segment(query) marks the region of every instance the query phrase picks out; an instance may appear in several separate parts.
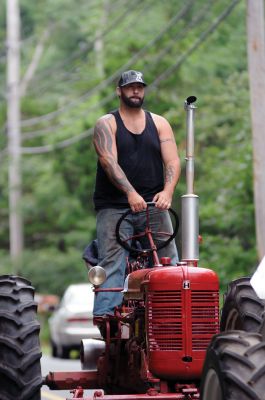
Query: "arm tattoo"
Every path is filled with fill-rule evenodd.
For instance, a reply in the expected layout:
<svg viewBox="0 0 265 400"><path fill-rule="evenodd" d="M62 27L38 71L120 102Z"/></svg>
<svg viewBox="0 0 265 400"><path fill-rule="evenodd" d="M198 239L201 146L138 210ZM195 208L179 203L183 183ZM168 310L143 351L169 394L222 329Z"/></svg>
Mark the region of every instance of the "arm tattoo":
<svg viewBox="0 0 265 400"><path fill-rule="evenodd" d="M166 167L165 172L165 182L171 183L173 179L174 175L174 170L173 166L170 165Z"/></svg>
<svg viewBox="0 0 265 400"><path fill-rule="evenodd" d="M97 122L94 132L94 144L97 152L100 159L100 163L107 174L112 183L119 189L126 193L134 191L134 189L126 177L126 176L118 164L112 150L113 139L111 127L107 119L104 119Z"/></svg>
<svg viewBox="0 0 265 400"><path fill-rule="evenodd" d="M160 139L160 143L169 142L173 142L173 139L171 138L166 138L164 139Z"/></svg>
<svg viewBox="0 0 265 400"><path fill-rule="evenodd" d="M99 155L99 157L103 153L107 153L112 154L112 133L111 128L108 121L106 120L100 120L96 125L94 131L94 145L95 143L96 150Z"/></svg>
<svg viewBox="0 0 265 400"><path fill-rule="evenodd" d="M106 166L105 170L113 184L119 189L127 193L134 191L134 189L127 179L126 176L120 167L117 162L113 162L113 159L109 159L109 161Z"/></svg>

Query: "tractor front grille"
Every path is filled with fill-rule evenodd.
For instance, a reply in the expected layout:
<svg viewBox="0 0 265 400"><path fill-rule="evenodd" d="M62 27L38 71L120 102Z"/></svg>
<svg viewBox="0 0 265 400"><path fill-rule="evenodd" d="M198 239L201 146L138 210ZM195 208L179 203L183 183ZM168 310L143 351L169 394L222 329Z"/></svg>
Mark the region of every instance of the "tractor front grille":
<svg viewBox="0 0 265 400"><path fill-rule="evenodd" d="M206 350L212 335L218 333L219 327L219 298L218 291L189 291L189 306L185 305L183 292L182 290L164 292L160 291L155 291L147 293L147 333L150 351L174 351L183 349L185 337L189 336L191 339L193 351L199 351ZM185 308L188 315L184 318Z"/></svg>
<svg viewBox="0 0 265 400"><path fill-rule="evenodd" d="M207 347L211 338L214 334L218 333L219 329L219 296L218 291L192 291L191 296L192 324L192 347L194 351L205 350Z"/></svg>
<svg viewBox="0 0 265 400"><path fill-rule="evenodd" d="M148 300L147 315L149 350L151 351L162 350L166 351L181 350L183 346L182 337L182 320L181 297L181 291L155 292L148 293Z"/></svg>

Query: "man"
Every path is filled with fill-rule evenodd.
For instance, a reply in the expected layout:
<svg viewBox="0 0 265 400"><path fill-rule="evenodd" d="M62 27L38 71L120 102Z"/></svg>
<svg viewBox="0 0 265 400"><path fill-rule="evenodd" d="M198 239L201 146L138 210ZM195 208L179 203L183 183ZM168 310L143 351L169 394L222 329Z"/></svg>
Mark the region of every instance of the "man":
<svg viewBox="0 0 265 400"><path fill-rule="evenodd" d="M178 181L180 173L180 162L172 128L164 117L145 111L142 107L144 100L145 88L146 84L142 72L131 70L122 73L116 91L120 101L119 109L103 116L97 121L94 131L94 144L98 157L98 162L94 201L97 214L97 232L99 259L99 264L106 270L107 280L101 287L109 288L122 287L124 282L125 274L127 251L118 244L115 235L115 226L121 215L129 208L135 213L145 210L147 206L146 202L155 202L155 206L161 211L159 217L152 221L154 228L158 224L160 229L171 233L172 227L167 210L171 205L174 189ZM115 307L120 305L122 301L122 294L117 292L98 292L95 297L94 316L113 315ZM173 240L165 249L164 253L160 252L159 256L165 254L171 257L172 263L177 263L178 257L175 243ZM122 234L129 236L133 235L135 222L138 214L134 214L123 229Z"/></svg>

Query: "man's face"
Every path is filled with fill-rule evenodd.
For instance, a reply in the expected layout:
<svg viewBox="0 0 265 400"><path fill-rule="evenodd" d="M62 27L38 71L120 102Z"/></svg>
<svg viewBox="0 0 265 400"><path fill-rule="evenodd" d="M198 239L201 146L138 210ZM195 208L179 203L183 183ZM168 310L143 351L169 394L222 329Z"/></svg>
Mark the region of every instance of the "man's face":
<svg viewBox="0 0 265 400"><path fill-rule="evenodd" d="M135 108L141 108L142 105L144 101L144 85L139 83L132 83L120 88L120 97L124 104L125 103L128 107Z"/></svg>

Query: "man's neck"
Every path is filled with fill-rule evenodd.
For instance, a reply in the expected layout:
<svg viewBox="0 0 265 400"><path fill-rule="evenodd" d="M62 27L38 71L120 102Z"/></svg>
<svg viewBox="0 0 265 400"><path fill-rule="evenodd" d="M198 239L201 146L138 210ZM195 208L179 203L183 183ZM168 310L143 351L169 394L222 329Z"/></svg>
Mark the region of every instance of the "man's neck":
<svg viewBox="0 0 265 400"><path fill-rule="evenodd" d="M145 111L141 108L120 107L119 110L120 115L126 128L131 132L135 134L139 134L143 132L145 128L146 124Z"/></svg>
<svg viewBox="0 0 265 400"><path fill-rule="evenodd" d="M144 115L144 111L141 107L137 108L129 107L125 105L120 105L119 110L120 114L126 116L130 116L135 118L136 117L140 117Z"/></svg>

